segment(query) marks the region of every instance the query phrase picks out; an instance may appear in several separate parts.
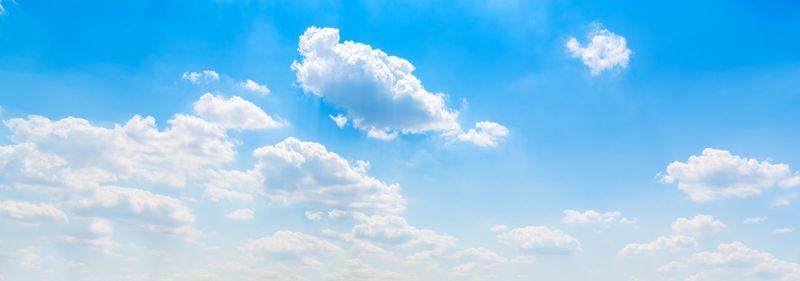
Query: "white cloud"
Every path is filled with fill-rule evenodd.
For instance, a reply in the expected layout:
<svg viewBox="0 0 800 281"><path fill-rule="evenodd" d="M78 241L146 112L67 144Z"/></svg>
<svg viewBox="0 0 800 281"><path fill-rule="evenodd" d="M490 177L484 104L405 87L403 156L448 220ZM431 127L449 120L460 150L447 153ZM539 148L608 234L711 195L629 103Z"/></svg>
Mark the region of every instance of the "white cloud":
<svg viewBox="0 0 800 281"><path fill-rule="evenodd" d="M11 139L16 145L0 146L0 172L19 183L57 185L84 189L101 183L133 179L141 179L155 183L163 183L180 187L184 186L187 179L201 176L206 167L215 167L234 159L233 144L228 139L224 128L196 117L178 114L167 122L172 126L163 132L158 130L152 117L133 116L124 126L116 125L111 129L91 125L88 120L70 117L55 121L39 116L30 116L26 119L14 118L3 122L12 132Z"/></svg>
<svg viewBox="0 0 800 281"><path fill-rule="evenodd" d="M341 272L332 273L325 276L325 280L335 280L358 281L366 281L395 280L410 280L405 278L400 274L396 272L380 269L365 263L359 259L350 259L345 262L345 266Z"/></svg>
<svg viewBox="0 0 800 281"><path fill-rule="evenodd" d="M475 128L471 129L465 133L460 133L456 136L459 141L470 142L476 145L484 147L494 147L498 145L498 141L503 141L504 137L508 135L509 131L506 127L494 122L484 121L476 122Z"/></svg>
<svg viewBox="0 0 800 281"><path fill-rule="evenodd" d="M253 218L254 216L254 210L252 209L238 209L226 215L225 217L230 219L239 220L249 220Z"/></svg>
<svg viewBox="0 0 800 281"><path fill-rule="evenodd" d="M794 228L781 228L780 229L776 229L772 232L774 233L781 234L787 233L790 233L794 231Z"/></svg>
<svg viewBox="0 0 800 281"><path fill-rule="evenodd" d="M339 128L341 128L345 126L348 120L348 118L341 114L336 115L338 116L329 115L329 116L336 124Z"/></svg>
<svg viewBox="0 0 800 281"><path fill-rule="evenodd" d="M496 232L506 231L508 228L508 226L504 225L495 225L490 228L491 231Z"/></svg>
<svg viewBox="0 0 800 281"><path fill-rule="evenodd" d="M99 235L104 236L111 235L113 232L113 228L108 220L99 218L93 218L88 228L91 233L95 235Z"/></svg>
<svg viewBox="0 0 800 281"><path fill-rule="evenodd" d="M682 235L674 235L667 237L659 237L654 241L647 243L631 243L626 245L619 253L620 256L633 256L650 254L657 251L680 251L693 249L697 247L697 242L695 238Z"/></svg>
<svg viewBox="0 0 800 281"><path fill-rule="evenodd" d="M256 82L252 80L247 80L244 82L240 83L240 86L250 91L256 92L260 94L265 95L270 93L270 89L265 85L261 85Z"/></svg>
<svg viewBox="0 0 800 281"><path fill-rule="evenodd" d="M503 257L494 252L482 247L478 248L469 248L458 251L447 257L451 259L456 259L465 262L480 262L499 263L503 263L508 262L508 258Z"/></svg>
<svg viewBox="0 0 800 281"><path fill-rule="evenodd" d="M565 254L575 252L580 252L582 249L579 241L557 229L552 230L545 226L529 226L521 228L515 228L503 233L496 235L501 242L518 245L522 250L536 253L549 254Z"/></svg>
<svg viewBox="0 0 800 281"><path fill-rule="evenodd" d="M314 253L319 253L332 254L339 253L343 251L340 247L333 244L325 240L320 239L312 235L290 231L278 231L271 236L263 237L255 240L251 240L244 245L240 250L252 253L262 251L274 254L283 255L298 255Z"/></svg>
<svg viewBox="0 0 800 281"><path fill-rule="evenodd" d="M530 255L521 255L513 258L511 260L512 263L523 264L532 264L536 262L536 258L534 256Z"/></svg>
<svg viewBox="0 0 800 281"><path fill-rule="evenodd" d="M306 211L305 213L305 217L310 220L315 221L321 220L324 214L323 212L316 212Z"/></svg>
<svg viewBox="0 0 800 281"><path fill-rule="evenodd" d="M717 220L714 220L713 216L709 215L699 214L690 219L684 218L677 218L676 221L671 224L672 230L679 234L690 235L698 235L716 232L726 228L725 224Z"/></svg>
<svg viewBox="0 0 800 281"><path fill-rule="evenodd" d="M318 207L325 207L350 210L397 212L403 210L405 201L400 194L398 185L389 185L366 174L368 164L360 160L352 164L334 152L328 152L323 145L311 142L304 142L291 137L273 146L267 146L256 149L254 154L258 161L254 169L263 181L264 188L271 199L286 204L302 204Z"/></svg>
<svg viewBox="0 0 800 281"><path fill-rule="evenodd" d="M760 194L767 188L777 185L785 187L793 186L797 182L798 174L792 174L788 165L784 164L773 164L768 161L761 161L732 155L727 151L707 148L702 151L702 156L691 156L686 163L676 161L668 165L666 173L661 176L662 182L669 183L678 182L678 188L689 194L690 198L695 201L702 202L731 196L744 197Z"/></svg>
<svg viewBox="0 0 800 281"><path fill-rule="evenodd" d="M328 213L331 218L346 217L351 218L357 222L352 231L354 237L370 241L403 246L406 247L417 246L421 246L433 248L439 251L449 248L455 244L456 239L449 235L436 233L435 231L428 229L422 229L409 225L405 218L397 215L375 215L369 216L360 212L350 212L335 210Z"/></svg>
<svg viewBox="0 0 800 281"><path fill-rule="evenodd" d="M751 218L748 218L743 221L743 223L747 224L754 223L758 223L766 221L768 219L765 217L755 217Z"/></svg>
<svg viewBox="0 0 800 281"><path fill-rule="evenodd" d="M182 78L196 84L203 83L207 83L213 81L219 80L219 76L218 73L212 70L204 70L200 72L183 72Z"/></svg>
<svg viewBox="0 0 800 281"><path fill-rule="evenodd" d="M72 202L74 210L79 214L87 216L111 218L135 222L144 226L153 225L171 228L177 227L194 222L195 218L189 208L184 205L182 201L168 196L156 194L145 190L114 186L104 186L93 190L87 195L83 195L77 198Z"/></svg>
<svg viewBox="0 0 800 281"><path fill-rule="evenodd" d="M769 253L751 249L741 242L734 242L727 244L720 244L714 252L700 252L694 254L686 260L687 264L703 265L711 267L716 274L732 274L732 276L742 276L755 277L765 280L774 280L793 281L800 280L800 264L794 263L779 259Z"/></svg>
<svg viewBox="0 0 800 281"><path fill-rule="evenodd" d="M426 91L420 81L411 72L415 69L407 60L389 55L368 45L351 41L339 42L339 29L310 27L300 38L299 51L303 58L302 62L294 62L292 68L296 73L299 86L306 91L325 98L325 100L345 109L347 117L352 120L355 127L364 130L375 130L387 132L422 133L429 131L457 131L460 127L456 120L459 112L445 107L445 94L436 94Z"/></svg>
<svg viewBox="0 0 800 281"><path fill-rule="evenodd" d="M607 224L615 222L617 217L621 216L621 213L617 211L607 212L602 214L593 210L588 210L582 213L578 211L569 209L564 211L565 216L562 220L562 222L570 224Z"/></svg>
<svg viewBox="0 0 800 281"><path fill-rule="evenodd" d="M587 46L583 46L573 37L567 42L566 47L571 53L573 57L580 57L584 64L590 68L592 75L599 75L602 71L618 67L623 68L627 66L631 52L626 46L626 39L606 29L601 29L601 25L597 25L595 30L589 33L586 37L591 41Z"/></svg>
<svg viewBox="0 0 800 281"><path fill-rule="evenodd" d="M0 215L19 221L28 223L51 222L68 222L67 216L64 212L52 205L48 204L34 204L23 201L2 201L0 204Z"/></svg>
<svg viewBox="0 0 800 281"><path fill-rule="evenodd" d="M283 123L275 120L256 105L237 96L227 99L220 95L216 96L206 92L194 105L194 110L197 115L205 119L218 124L227 129L248 130L275 128L283 126Z"/></svg>

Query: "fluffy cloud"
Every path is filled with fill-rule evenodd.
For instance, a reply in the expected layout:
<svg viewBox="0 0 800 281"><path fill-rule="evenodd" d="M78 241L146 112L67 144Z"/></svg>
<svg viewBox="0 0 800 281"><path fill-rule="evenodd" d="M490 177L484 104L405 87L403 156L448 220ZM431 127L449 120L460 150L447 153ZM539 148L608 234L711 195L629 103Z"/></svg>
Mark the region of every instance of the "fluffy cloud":
<svg viewBox="0 0 800 281"><path fill-rule="evenodd" d="M789 262L776 258L771 253L751 249L741 242L734 242L726 244L720 244L714 252L699 252L686 259L685 264L691 264L712 267L714 274L730 274L730 276L743 276L753 277L765 280L771 280L794 281L800 280L800 264Z"/></svg>
<svg viewBox="0 0 800 281"><path fill-rule="evenodd" d="M471 262L481 262L500 263L504 263L508 261L508 258L503 257L494 252L489 250L485 248L479 247L481 248L469 248L457 251L447 258Z"/></svg>
<svg viewBox="0 0 800 281"><path fill-rule="evenodd" d="M300 38L299 51L303 58L301 62L294 62L291 67L296 73L298 83L301 88L320 97L344 110L345 114L334 119L341 128L347 120L352 120L353 127L366 131L369 137L388 140L396 137L398 133L411 134L430 132L441 132L458 140L472 142L482 146L493 146L509 132L506 128L494 122L479 122L477 128L464 133L457 121L459 112L446 106L446 94L427 92L419 79L412 74L414 68L411 63L404 59L389 55L368 45L351 41L340 42L339 29L310 27Z"/></svg>
<svg viewBox="0 0 800 281"><path fill-rule="evenodd" d="M252 209L238 209L226 215L226 218L237 220L249 220L253 218L254 216L254 210Z"/></svg>
<svg viewBox="0 0 800 281"><path fill-rule="evenodd" d="M545 226L529 226L521 228L515 228L503 233L496 235L501 242L518 245L522 250L536 253L549 254L564 254L582 251L581 243L573 237L566 234L559 230L549 228Z"/></svg>
<svg viewBox="0 0 800 281"><path fill-rule="evenodd" d="M654 241L647 243L635 243L627 244L619 253L620 256L633 256L649 254L658 251L677 251L693 249L697 247L697 243L696 239L688 236L680 235L675 235L667 237L660 237Z"/></svg>
<svg viewBox="0 0 800 281"><path fill-rule="evenodd" d="M570 224L606 224L613 223L616 219L618 217L622 215L621 213L617 211L607 212L602 214L593 210L588 210L582 213L578 211L569 209L564 211L565 216L562 220L562 222Z"/></svg>
<svg viewBox="0 0 800 281"><path fill-rule="evenodd" d="M288 231L278 231L271 236L261 238L247 242L240 250L253 253L253 252L266 251L264 252L280 255L289 255L296 256L305 254L320 253L325 253L330 254L339 253L343 251L340 247L333 244L325 240L320 239L314 236L298 232Z"/></svg>
<svg viewBox="0 0 800 281"><path fill-rule="evenodd" d="M139 189L114 186L105 186L91 190L89 195L83 195L72 202L74 211L79 214L89 216L111 218L135 222L142 225L153 225L171 228L191 223L195 219L190 209L179 200L168 196L162 195Z"/></svg>
<svg viewBox="0 0 800 281"><path fill-rule="evenodd" d="M601 29L600 25L597 25L596 29L588 34L587 37L591 42L585 47L580 44L574 36L567 42L566 47L571 53L573 57L580 57L584 64L589 67L593 75L599 75L602 71L618 67L626 67L628 63L631 50L626 47L626 39L606 29Z"/></svg>
<svg viewBox="0 0 800 281"><path fill-rule="evenodd" d="M48 204L34 204L22 201L2 201L0 204L0 215L2 215L15 220L28 223L51 222L67 222L68 220L67 216L64 212L52 205Z"/></svg>
<svg viewBox="0 0 800 281"><path fill-rule="evenodd" d="M205 167L215 167L234 159L233 144L228 140L224 128L196 117L178 114L168 122L172 128L160 132L155 125L155 120L151 117L134 116L123 126L116 125L111 129L91 125L87 120L71 117L55 121L39 116L31 116L27 119L16 118L3 122L12 132L11 139L16 145L0 146L0 172L19 182L33 184L63 185L78 188L85 188L99 183L133 179L141 179L151 182L168 184L174 186L184 186L188 177L198 177Z"/></svg>
<svg viewBox="0 0 800 281"><path fill-rule="evenodd" d="M679 234L690 235L699 235L709 233L717 232L727 227L725 224L717 220L714 220L713 216L709 215L699 214L690 219L684 218L678 218L671 226L673 231Z"/></svg>
<svg viewBox="0 0 800 281"><path fill-rule="evenodd" d="M328 152L323 145L311 142L304 142L290 137L275 145L258 148L253 153L259 159L254 170L262 180L269 198L285 204L302 204L317 207L324 207L340 209L387 212L398 212L403 210L405 202L399 192L399 186L387 184L367 175L368 164L360 160L352 164L334 152Z"/></svg>
<svg viewBox="0 0 800 281"><path fill-rule="evenodd" d="M292 69L296 71L298 84L306 91L325 98L328 101L344 108L349 119L353 120L355 127L365 130L374 130L387 132L398 131L405 133L420 133L430 131L451 131L460 129L456 120L459 113L446 107L444 94L434 94L425 90L420 81L412 73L414 67L406 60L385 53L368 45L351 41L339 42L339 29L310 27L300 38L299 51L303 58L302 62L293 62Z"/></svg>
<svg viewBox="0 0 800 281"><path fill-rule="evenodd" d="M207 83L213 81L219 80L219 74L212 70L204 70L200 72L187 72L183 73L182 78L193 83Z"/></svg>
<svg viewBox="0 0 800 281"><path fill-rule="evenodd" d="M354 237L371 241L408 247L415 246L421 246L434 248L439 251L446 249L454 245L456 240L454 237L445 234L441 234L429 229L422 229L409 225L405 218L400 216L391 214L385 215L375 215L369 216L360 212L350 212L335 210L328 213L331 218L346 217L353 219L356 223L352 230Z"/></svg>
<svg viewBox="0 0 800 281"><path fill-rule="evenodd" d="M194 105L194 110L197 115L205 119L218 124L227 129L249 130L283 127L283 123L275 120L256 105L237 96L227 99L219 95L215 96L209 93L207 93L200 98Z"/></svg>
<svg viewBox="0 0 800 281"><path fill-rule="evenodd" d="M796 185L800 176L792 173L788 165L784 164L773 164L768 161L760 161L732 155L727 151L707 148L702 151L702 156L691 156L686 163L675 161L667 166L666 173L661 176L662 182L669 183L678 182L678 188L689 194L692 200L702 202L732 196L745 197L762 193L764 189L777 185L787 187Z"/></svg>
<svg viewBox="0 0 800 281"><path fill-rule="evenodd" d="M502 138L508 135L509 131L506 127L494 122L483 121L476 123L475 128L471 129L465 133L459 133L457 136L457 140L465 142L470 142L476 145L484 147L496 147L499 141L505 140Z"/></svg>
<svg viewBox="0 0 800 281"><path fill-rule="evenodd" d="M269 87L268 89L266 85L261 85L256 82L252 80L246 80L246 81L239 84L243 88L253 92L256 92L263 95L269 94L270 92Z"/></svg>

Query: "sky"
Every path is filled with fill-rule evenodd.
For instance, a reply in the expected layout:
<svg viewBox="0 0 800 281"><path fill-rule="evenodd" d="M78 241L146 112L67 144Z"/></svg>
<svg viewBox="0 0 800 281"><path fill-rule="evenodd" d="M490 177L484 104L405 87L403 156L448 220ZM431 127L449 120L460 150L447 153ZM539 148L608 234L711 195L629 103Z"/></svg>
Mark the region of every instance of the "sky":
<svg viewBox="0 0 800 281"><path fill-rule="evenodd" d="M0 280L531 280L674 281L800 280L800 130L800 36L800 2L794 1L485 1L52 1L0 0L0 217Z"/></svg>

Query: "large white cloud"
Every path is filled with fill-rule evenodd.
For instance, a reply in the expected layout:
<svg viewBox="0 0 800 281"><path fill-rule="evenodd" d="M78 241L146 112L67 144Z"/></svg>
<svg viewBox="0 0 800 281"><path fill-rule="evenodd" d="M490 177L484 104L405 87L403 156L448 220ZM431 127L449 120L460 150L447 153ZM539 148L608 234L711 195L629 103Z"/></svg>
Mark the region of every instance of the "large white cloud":
<svg viewBox="0 0 800 281"><path fill-rule="evenodd" d="M633 256L651 254L658 251L668 251L672 252L693 249L697 247L697 242L695 238L683 235L673 235L668 237L660 237L653 241L648 243L632 243L625 245L623 249L618 252L619 256Z"/></svg>
<svg viewBox="0 0 800 281"><path fill-rule="evenodd" d="M589 33L586 37L591 41L588 45L582 46L575 37L569 39L566 46L571 53L573 57L580 57L584 64L589 67L593 75L599 75L602 71L618 67L626 67L629 61L631 50L627 48L625 38L614 33L606 29L601 29L600 25L597 25L595 30Z"/></svg>
<svg viewBox="0 0 800 281"><path fill-rule="evenodd" d="M685 218L677 218L675 222L672 223L671 228L677 233L687 235L696 235L717 232L727 227L725 224L719 221L714 219L714 217L710 215L698 214L691 219Z"/></svg>
<svg viewBox="0 0 800 281"><path fill-rule="evenodd" d="M275 120L256 105L237 96L227 99L220 95L216 96L208 93L201 97L194 105L194 110L197 115L212 122L219 124L225 128L240 130L250 130L282 127L283 123Z"/></svg>
<svg viewBox="0 0 800 281"><path fill-rule="evenodd" d="M405 201L399 192L399 186L394 184L390 185L366 174L368 163L361 161L349 162L337 154L329 151L320 143L304 142L294 138L288 138L276 145L257 148L253 154L259 159L254 170L261 179L268 195L273 200L287 204L301 204L317 207L367 211L398 212L403 210Z"/></svg>
<svg viewBox="0 0 800 281"><path fill-rule="evenodd" d="M19 221L28 223L51 222L67 222L68 219L66 214L55 206L48 204L35 204L23 201L0 201L0 215Z"/></svg>
<svg viewBox="0 0 800 281"><path fill-rule="evenodd" d="M785 164L773 164L768 161L759 161L755 159L744 158L731 154L729 151L705 148L700 156L690 156L687 162L676 161L668 165L665 173L661 176L661 180L666 183L678 182L678 188L689 194L692 200L702 202L731 196L744 197L760 194L767 188L777 185L787 187L797 185L799 176L792 173L789 166Z"/></svg>
<svg viewBox="0 0 800 281"><path fill-rule="evenodd" d="M515 228L503 233L496 235L501 242L518 245L523 251L527 251L535 253L550 254L565 254L575 252L580 252L582 249L581 243L576 239L557 229L551 229L546 226L529 226L521 228Z"/></svg>
<svg viewBox="0 0 800 281"><path fill-rule="evenodd" d="M416 133L431 131L454 131L460 128L457 122L458 112L447 107L445 95L428 92L422 85L421 81L412 74L414 67L407 60L394 56L390 56L378 49L374 49L368 45L351 41L339 42L339 29L310 27L300 38L299 51L303 58L302 62L293 62L292 69L296 71L298 84L306 91L325 98L325 100L345 109L348 118L353 120L355 127L369 131Z"/></svg>
<svg viewBox="0 0 800 281"><path fill-rule="evenodd" d="M367 131L367 136L379 139L394 139L398 133L407 134L425 133L430 131L441 132L448 137L460 141L472 142L480 146L496 146L508 133L508 129L496 123L486 121L478 123L475 129L463 133L460 125L457 121L459 112L446 106L447 98L445 94L428 92L422 85L421 81L412 74L414 66L406 60L395 56L391 56L378 49L374 49L369 45L351 41L340 42L339 29L310 27L300 38L298 50L303 57L302 61L293 63L292 68L296 73L298 85L306 91L322 97L327 101L343 109L346 113L333 119L341 128L349 119L355 128Z"/></svg>

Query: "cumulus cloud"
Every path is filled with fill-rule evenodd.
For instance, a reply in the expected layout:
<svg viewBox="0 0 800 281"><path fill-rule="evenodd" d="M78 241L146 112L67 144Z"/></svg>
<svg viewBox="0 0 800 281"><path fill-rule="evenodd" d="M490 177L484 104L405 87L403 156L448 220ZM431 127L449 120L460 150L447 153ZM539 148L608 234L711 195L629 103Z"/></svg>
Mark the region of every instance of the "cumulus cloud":
<svg viewBox="0 0 800 281"><path fill-rule="evenodd" d="M621 212L615 211L603 213L600 213L593 210L588 210L582 213L576 210L567 209L569 210L564 210L565 217L562 220L562 222L570 224L607 224L615 222L617 218L622 215Z"/></svg>
<svg viewBox="0 0 800 281"><path fill-rule="evenodd" d="M370 216L360 212L353 212L334 210L328 213L331 218L339 218L344 217L352 219L356 222L352 230L353 237L369 241L401 246L405 247L420 246L431 248L440 251L449 248L455 244L456 239L449 235L436 233L435 231L428 229L420 229L411 225L401 216L392 214L382 215L374 215Z"/></svg>
<svg viewBox="0 0 800 281"><path fill-rule="evenodd" d="M0 215L22 222L28 223L51 222L62 222L66 223L68 220L66 213L52 205L48 204L35 204L23 201L2 201L0 204Z"/></svg>
<svg viewBox="0 0 800 281"><path fill-rule="evenodd" d="M204 70L200 72L184 72L182 76L183 79L197 84L202 83L207 83L213 81L219 80L219 74L212 70Z"/></svg>
<svg viewBox="0 0 800 281"><path fill-rule="evenodd" d="M600 25L597 25L595 30L589 33L586 37L591 41L588 45L582 46L575 37L571 38L566 45L572 56L576 58L580 57L584 64L590 68L592 75L598 75L603 71L618 67L623 68L627 66L631 52L626 46L626 39L606 29L602 29Z"/></svg>
<svg viewBox="0 0 800 281"><path fill-rule="evenodd" d="M717 220L714 220L713 216L709 215L699 214L690 219L684 218L677 218L676 221L671 224L672 230L679 234L690 235L698 235L716 232L726 228L725 224Z"/></svg>
<svg viewBox="0 0 800 281"><path fill-rule="evenodd" d="M395 56L390 56L378 49L374 49L369 45L351 41L340 42L339 30L334 28L322 28L310 27L300 38L298 50L303 57L302 61L293 63L292 68L296 73L298 85L305 91L321 97L325 100L343 109L346 120L351 120L354 127L367 132L368 137L387 140L395 138L398 133L413 134L432 132L440 132L449 136L458 136L456 140L468 141L484 146L495 146L497 141L508 133L506 128L493 122L479 123L478 129L463 133L457 120L459 112L446 106L447 96L441 93L432 93L424 88L421 81L412 74L414 66L406 60ZM338 124L344 124L344 119L335 119Z"/></svg>
<svg viewBox="0 0 800 281"><path fill-rule="evenodd" d="M632 243L625 245L623 249L618 254L621 256L634 256L650 254L659 251L668 251L672 252L693 249L697 247L697 242L695 238L683 235L674 235L667 237L659 237L654 241L647 243Z"/></svg>
<svg viewBox="0 0 800 281"><path fill-rule="evenodd" d="M506 127L494 122L484 121L476 123L475 128L469 130L465 133L459 133L457 136L457 140L465 142L470 142L476 145L484 147L494 147L498 145L498 141L504 140L504 137L508 135L509 131Z"/></svg>
<svg viewBox="0 0 800 281"><path fill-rule="evenodd" d="M792 172L787 164L773 164L768 161L759 161L755 159L750 159L730 154L729 151L705 148L700 156L691 156L686 163L677 161L668 165L666 171L661 177L661 181L665 183L678 182L678 188L689 194L690 198L695 201L702 202L733 196L740 197L745 197L762 193L764 189L774 186L790 187L796 185L800 176Z"/></svg>
<svg viewBox="0 0 800 281"><path fill-rule="evenodd" d="M149 191L139 189L114 186L104 186L92 190L89 195L80 196L72 202L74 211L80 215L118 219L135 222L141 225L156 225L170 228L177 227L194 222L195 218L191 210L178 199L163 195L155 194Z"/></svg>
<svg viewBox="0 0 800 281"><path fill-rule="evenodd" d="M252 253L256 253L261 251L273 254L282 255L298 256L305 254L317 254L321 253L328 254L332 254L339 253L343 251L340 247L327 241L308 234L284 230L275 232L272 236L264 237L247 242L240 250Z"/></svg>
<svg viewBox="0 0 800 281"><path fill-rule="evenodd" d="M403 211L405 202L399 192L399 186L394 184L390 185L366 174L368 163L361 161L349 162L337 154L326 150L320 143L304 142L294 138L288 138L276 145L257 148L253 154L259 160L254 169L263 182L265 191L271 199L286 204L302 204L317 207L325 207L338 209L389 212Z"/></svg>
<svg viewBox="0 0 800 281"><path fill-rule="evenodd" d="M265 95L270 93L270 89L265 85L258 84L258 83L252 80L246 80L246 81L239 84L243 88L253 92L256 92L262 95Z"/></svg>
<svg viewBox="0 0 800 281"><path fill-rule="evenodd" d="M249 130L275 128L283 126L283 123L275 120L256 105L237 96L227 99L220 95L216 96L206 92L194 105L194 110L197 115L207 120L218 124L227 129Z"/></svg>
<svg viewBox="0 0 800 281"><path fill-rule="evenodd" d="M227 218L235 220L249 220L253 218L254 216L254 210L252 209L238 209L226 215L226 219Z"/></svg>
<svg viewBox="0 0 800 281"><path fill-rule="evenodd" d="M566 254L574 252L579 252L582 250L580 242L571 236L566 234L559 230L555 229L551 229L546 226L529 226L521 228L515 228L503 233L496 235L500 242L519 246L524 251L545 254Z"/></svg>
<svg viewBox="0 0 800 281"><path fill-rule="evenodd" d="M715 251L695 253L684 261L685 264L705 266L711 269L712 274L738 277L743 275L751 278L757 278L763 280L772 280L793 281L800 280L800 264L786 261L777 258L770 253L751 249L741 242L733 242L726 244L720 244Z"/></svg>
<svg viewBox="0 0 800 281"><path fill-rule="evenodd" d="M457 251L447 257L451 259L456 259L465 262L479 262L500 263L504 263L509 261L509 259L501 256L494 252L482 247L477 248L469 248Z"/></svg>

